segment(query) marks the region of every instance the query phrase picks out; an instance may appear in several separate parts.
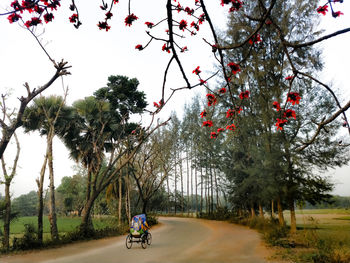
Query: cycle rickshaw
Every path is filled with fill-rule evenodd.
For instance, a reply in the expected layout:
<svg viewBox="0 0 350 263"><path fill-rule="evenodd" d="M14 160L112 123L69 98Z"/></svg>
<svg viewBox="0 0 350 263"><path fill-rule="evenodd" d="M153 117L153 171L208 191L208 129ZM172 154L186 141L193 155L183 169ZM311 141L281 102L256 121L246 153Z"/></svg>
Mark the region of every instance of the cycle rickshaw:
<svg viewBox="0 0 350 263"><path fill-rule="evenodd" d="M127 237L126 238L126 246L129 250L131 248L133 243L141 243L141 245L143 249L147 248L147 245L151 245L152 240L152 236L150 232L149 231L149 227L146 221L146 215L144 214L140 214L142 215L137 215L132 218L130 226L130 231Z"/></svg>

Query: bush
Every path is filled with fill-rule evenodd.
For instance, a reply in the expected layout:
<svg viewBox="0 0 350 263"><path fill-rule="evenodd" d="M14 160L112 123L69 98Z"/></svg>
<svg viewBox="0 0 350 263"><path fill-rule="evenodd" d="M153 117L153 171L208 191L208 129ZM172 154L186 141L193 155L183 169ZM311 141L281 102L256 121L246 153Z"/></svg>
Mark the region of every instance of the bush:
<svg viewBox="0 0 350 263"><path fill-rule="evenodd" d="M217 207L216 211L215 211L211 213L199 213L198 217L201 218L212 220L228 220L232 218L233 217L233 213L226 207Z"/></svg>
<svg viewBox="0 0 350 263"><path fill-rule="evenodd" d="M34 225L34 224L29 223L31 224L25 224L24 227L25 227L24 234L22 238L14 238L13 243L13 249L16 250L26 250L30 249L37 248L41 245L37 237L37 231Z"/></svg>
<svg viewBox="0 0 350 263"><path fill-rule="evenodd" d="M158 224L158 218L154 215L152 215L148 214L147 217L147 222L149 226L152 226Z"/></svg>

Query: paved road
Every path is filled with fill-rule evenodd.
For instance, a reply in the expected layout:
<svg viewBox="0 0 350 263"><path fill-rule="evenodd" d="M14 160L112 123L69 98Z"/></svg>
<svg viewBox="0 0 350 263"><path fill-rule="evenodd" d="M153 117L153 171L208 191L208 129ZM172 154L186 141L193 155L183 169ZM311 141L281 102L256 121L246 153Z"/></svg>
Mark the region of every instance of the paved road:
<svg viewBox="0 0 350 263"><path fill-rule="evenodd" d="M261 245L259 235L254 231L244 227L223 222L183 218L160 218L160 225L151 230L153 238L152 245L143 250L140 244L134 243L132 249L126 249L125 244L125 236L94 241L77 243L69 245L59 248L30 253L22 255L10 256L0 258L0 263L34 263L38 262L53 263L147 263L261 263L267 263L265 259L269 254L268 250Z"/></svg>

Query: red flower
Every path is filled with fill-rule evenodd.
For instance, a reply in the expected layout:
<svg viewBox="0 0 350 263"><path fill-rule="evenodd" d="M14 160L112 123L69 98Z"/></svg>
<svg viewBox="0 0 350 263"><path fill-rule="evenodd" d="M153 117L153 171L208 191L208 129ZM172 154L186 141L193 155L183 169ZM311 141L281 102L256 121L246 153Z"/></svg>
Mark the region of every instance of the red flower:
<svg viewBox="0 0 350 263"><path fill-rule="evenodd" d="M46 23L51 22L53 20L54 16L52 13L48 13L44 15L44 19Z"/></svg>
<svg viewBox="0 0 350 263"><path fill-rule="evenodd" d="M208 100L208 106L210 106L215 105L217 101L214 95L212 94L207 94L206 96Z"/></svg>
<svg viewBox="0 0 350 263"><path fill-rule="evenodd" d="M202 79L199 79L200 83L200 85L203 85L207 83L208 82Z"/></svg>
<svg viewBox="0 0 350 263"><path fill-rule="evenodd" d="M148 28L152 28L154 25L154 23L150 22L145 22L145 24L146 24Z"/></svg>
<svg viewBox="0 0 350 263"><path fill-rule="evenodd" d="M96 25L98 26L100 30L105 29L107 31L111 28L108 24L107 22L100 22Z"/></svg>
<svg viewBox="0 0 350 263"><path fill-rule="evenodd" d="M251 44L255 43L258 43L262 41L261 36L260 38L260 34L256 34L252 36L249 40L249 44L253 45Z"/></svg>
<svg viewBox="0 0 350 263"><path fill-rule="evenodd" d="M41 23L42 23L41 19L37 18L39 17L34 17L30 20L26 21L25 25L28 29L30 26L35 26Z"/></svg>
<svg viewBox="0 0 350 263"><path fill-rule="evenodd" d="M287 123L287 120L283 119L278 119L277 117L277 123L275 125L277 128L277 130L283 130L283 126Z"/></svg>
<svg viewBox="0 0 350 263"><path fill-rule="evenodd" d="M287 80L291 80L295 77L292 75L288 76L284 79Z"/></svg>
<svg viewBox="0 0 350 263"><path fill-rule="evenodd" d="M170 53L170 46L169 48L165 42L164 45L162 47L162 51L167 51L165 52Z"/></svg>
<svg viewBox="0 0 350 263"><path fill-rule="evenodd" d="M245 98L249 98L250 93L248 90L244 92L241 92L239 96L241 100L242 99L243 100Z"/></svg>
<svg viewBox="0 0 350 263"><path fill-rule="evenodd" d="M108 12L104 15L106 15L106 19L109 19L114 15L110 12Z"/></svg>
<svg viewBox="0 0 350 263"><path fill-rule="evenodd" d="M339 15L344 15L342 12L338 11L337 12L333 12L332 15L334 18L341 16Z"/></svg>
<svg viewBox="0 0 350 263"><path fill-rule="evenodd" d="M328 5L323 5L325 6L320 6L317 8L317 12L321 14L326 15L326 13L328 10Z"/></svg>
<svg viewBox="0 0 350 263"><path fill-rule="evenodd" d="M13 13L6 18L8 19L10 23L16 22L21 18L22 18L21 16L15 13Z"/></svg>
<svg viewBox="0 0 350 263"><path fill-rule="evenodd" d="M236 112L239 114L242 110L242 108L238 106L236 106Z"/></svg>
<svg viewBox="0 0 350 263"><path fill-rule="evenodd" d="M217 134L216 132L211 132L210 136L211 135L210 139L211 138L212 139L216 139L218 135Z"/></svg>
<svg viewBox="0 0 350 263"><path fill-rule="evenodd" d="M194 13L194 9L189 9L191 8L187 7L185 9L185 13L186 11L188 15L192 15Z"/></svg>
<svg viewBox="0 0 350 263"><path fill-rule="evenodd" d="M183 31L184 31L185 28L186 30L187 25L187 21L183 20L181 20L179 24L179 29Z"/></svg>
<svg viewBox="0 0 350 263"><path fill-rule="evenodd" d="M226 126L226 130L230 130L234 131L236 128L235 124L231 124L231 125Z"/></svg>
<svg viewBox="0 0 350 263"><path fill-rule="evenodd" d="M203 122L202 126L207 127L212 127L213 125L212 121L208 120L208 121Z"/></svg>
<svg viewBox="0 0 350 263"><path fill-rule="evenodd" d="M271 25L272 23L272 21L268 19L269 20L266 20L265 24L267 25Z"/></svg>
<svg viewBox="0 0 350 263"><path fill-rule="evenodd" d="M231 0L232 6L229 10L229 12L238 11L239 11L240 7L241 8L243 4L240 0Z"/></svg>
<svg viewBox="0 0 350 263"><path fill-rule="evenodd" d="M113 0L114 4L119 3L119 0Z"/></svg>
<svg viewBox="0 0 350 263"><path fill-rule="evenodd" d="M225 94L227 90L226 89L225 87L224 87L220 89L219 92L221 94Z"/></svg>
<svg viewBox="0 0 350 263"><path fill-rule="evenodd" d="M178 13L182 10L182 6L180 4L179 2L176 8L178 12Z"/></svg>
<svg viewBox="0 0 350 263"><path fill-rule="evenodd" d="M291 102L293 104L291 105L299 104L299 100L302 98L298 95L300 94L296 92L290 92L289 94L288 92L287 98L287 102Z"/></svg>
<svg viewBox="0 0 350 263"><path fill-rule="evenodd" d="M226 129L222 128L218 128L217 130L217 134L218 133L222 132Z"/></svg>
<svg viewBox="0 0 350 263"><path fill-rule="evenodd" d="M53 9L57 10L57 6L61 6L60 4L60 0L51 0L51 3L47 4L47 7L50 8L52 9L50 10L55 10Z"/></svg>
<svg viewBox="0 0 350 263"><path fill-rule="evenodd" d="M78 15L77 14L73 14L70 18L69 16L70 23L76 23L78 18Z"/></svg>
<svg viewBox="0 0 350 263"><path fill-rule="evenodd" d="M128 15L125 19L125 26L129 26L130 27L132 25L133 21L137 20L139 18L137 17L132 13L133 14Z"/></svg>
<svg viewBox="0 0 350 263"><path fill-rule="evenodd" d="M205 110L200 113L201 118L203 118L207 116L207 112Z"/></svg>
<svg viewBox="0 0 350 263"><path fill-rule="evenodd" d="M221 5L224 6L224 4L228 4L232 1L230 0L221 0Z"/></svg>
<svg viewBox="0 0 350 263"><path fill-rule="evenodd" d="M235 113L235 110L229 109L226 113L226 118L229 118L234 117Z"/></svg>
<svg viewBox="0 0 350 263"><path fill-rule="evenodd" d="M199 25L201 25L205 20L205 14L203 14L205 13L201 14L198 21Z"/></svg>
<svg viewBox="0 0 350 263"><path fill-rule="evenodd" d="M274 101L273 104L273 108L275 108L277 112L280 110L281 110L280 104L276 101Z"/></svg>
<svg viewBox="0 0 350 263"><path fill-rule="evenodd" d="M160 106L157 102L153 102L154 107L159 108L160 108Z"/></svg>
<svg viewBox="0 0 350 263"><path fill-rule="evenodd" d="M15 9L17 11L21 10L21 13L23 12L21 9L21 5L19 4L18 0L16 0L11 3L11 7Z"/></svg>
<svg viewBox="0 0 350 263"><path fill-rule="evenodd" d="M143 51L143 49L142 45L139 44L135 46L135 49L137 49L141 51L142 49Z"/></svg>
<svg viewBox="0 0 350 263"><path fill-rule="evenodd" d="M235 74L240 71L241 71L239 65L232 62L231 62L228 64L226 65L230 67L233 74Z"/></svg>
<svg viewBox="0 0 350 263"><path fill-rule="evenodd" d="M288 109L284 112L283 117L284 118L289 118L294 117L292 118L296 119L296 115L294 110Z"/></svg>
<svg viewBox="0 0 350 263"><path fill-rule="evenodd" d="M190 26L193 27L198 31L199 31L199 27L193 20Z"/></svg>
<svg viewBox="0 0 350 263"><path fill-rule="evenodd" d="M35 7L34 5L34 11L39 14L43 14L41 13L45 10L44 9L36 5Z"/></svg>
<svg viewBox="0 0 350 263"><path fill-rule="evenodd" d="M26 9L29 13L32 13L33 12L34 4L35 4L34 1L30 0L23 0L22 3L22 8Z"/></svg>
<svg viewBox="0 0 350 263"><path fill-rule="evenodd" d="M194 69L192 73L197 74L195 75L199 75L201 72L200 68L199 70L200 66L199 66L195 69Z"/></svg>
<svg viewBox="0 0 350 263"><path fill-rule="evenodd" d="M181 51L179 52L183 52L182 53L186 51L188 51L188 49L186 45L185 47L181 48Z"/></svg>

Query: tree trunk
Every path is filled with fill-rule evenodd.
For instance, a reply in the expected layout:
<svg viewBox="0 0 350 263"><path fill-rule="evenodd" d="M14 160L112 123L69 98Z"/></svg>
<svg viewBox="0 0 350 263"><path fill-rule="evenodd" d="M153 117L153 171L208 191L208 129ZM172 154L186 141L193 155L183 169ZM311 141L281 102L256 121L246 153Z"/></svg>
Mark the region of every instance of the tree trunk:
<svg viewBox="0 0 350 263"><path fill-rule="evenodd" d="M52 240L57 241L59 238L58 234L57 221L55 202L55 190L54 181L53 160L53 141L54 133L53 129L50 128L50 129L49 133L47 137L48 149L48 165L49 169L50 189L50 209L49 216L48 216L50 224L51 236Z"/></svg>
<svg viewBox="0 0 350 263"><path fill-rule="evenodd" d="M147 209L148 201L149 200L145 199L141 201L143 201L142 213L146 215L147 215Z"/></svg>
<svg viewBox="0 0 350 263"><path fill-rule="evenodd" d="M280 226L284 226L285 224L283 213L282 205L279 197L277 201L278 217Z"/></svg>
<svg viewBox="0 0 350 263"><path fill-rule="evenodd" d="M10 188L10 182L6 181L5 186L5 206L4 225L4 233L3 246L6 251L10 250L9 249L9 243L10 229L10 225L11 207Z"/></svg>
<svg viewBox="0 0 350 263"><path fill-rule="evenodd" d="M183 186L183 176L182 161L180 156L179 160L180 158L180 175L181 191L181 199L180 203L182 215L184 212L184 201Z"/></svg>
<svg viewBox="0 0 350 263"><path fill-rule="evenodd" d="M274 217L274 212L275 214L274 207L274 200L271 200L271 216L272 220Z"/></svg>
<svg viewBox="0 0 350 263"><path fill-rule="evenodd" d="M210 163L210 191L211 189L210 196L211 201L210 210L212 214L214 211L214 192L213 177L212 166Z"/></svg>
<svg viewBox="0 0 350 263"><path fill-rule="evenodd" d="M198 195L197 190L198 192L197 181L197 166L195 166L195 172L194 170L195 176L195 206L196 216L198 213Z"/></svg>
<svg viewBox="0 0 350 263"><path fill-rule="evenodd" d="M48 159L48 154L46 153L42 167L40 172L40 176L37 180L38 192L37 191L38 197L38 230L37 234L39 243L42 244L43 240L43 212L44 208L43 191L44 179L46 168L47 163Z"/></svg>
<svg viewBox="0 0 350 263"><path fill-rule="evenodd" d="M189 169L189 162L188 149L186 152L186 158L187 174L187 215L188 217L190 213L189 208L190 210L190 199L189 182L189 178L190 174Z"/></svg>
<svg viewBox="0 0 350 263"><path fill-rule="evenodd" d="M177 190L177 159L176 150L175 152L175 167L174 180L175 186L174 201L174 212L176 216L177 208L177 196L176 198Z"/></svg>
<svg viewBox="0 0 350 263"><path fill-rule="evenodd" d="M200 191L201 189L200 202L200 213L204 212L203 211L203 178L202 167L200 167L200 174L201 182L201 186Z"/></svg>
<svg viewBox="0 0 350 263"><path fill-rule="evenodd" d="M251 218L254 219L256 215L255 216L255 212L254 205L251 205Z"/></svg>
<svg viewBox="0 0 350 263"><path fill-rule="evenodd" d="M131 220L130 215L130 208L129 204L130 206L129 197L129 182L128 175L124 177L125 183L126 192L125 195L125 211L128 221L128 225L129 225Z"/></svg>
<svg viewBox="0 0 350 263"><path fill-rule="evenodd" d="M80 231L82 236L86 237L90 236L91 231L93 231L94 230L91 218L91 210L93 207L94 202L96 197L94 195L90 195L90 199L85 203L82 213L82 220L80 226Z"/></svg>
<svg viewBox="0 0 350 263"><path fill-rule="evenodd" d="M295 200L291 199L290 198L289 205L291 220L291 226L290 233L292 234L296 234L296 217L295 212L294 201Z"/></svg>
<svg viewBox="0 0 350 263"><path fill-rule="evenodd" d="M264 215L262 206L260 202L259 203L259 217L264 218Z"/></svg>
<svg viewBox="0 0 350 263"><path fill-rule="evenodd" d="M192 158L193 152L192 145L191 143L190 150L191 148L190 153L190 161L189 159L190 163L190 184L191 194L189 200L189 204L191 201L191 204L189 208L189 212L193 212L193 200L194 202L193 197L193 175L192 162Z"/></svg>
<svg viewBox="0 0 350 263"><path fill-rule="evenodd" d="M168 175L166 180L167 184L167 194L168 198L167 207L167 214L171 213L170 212L170 194L169 181L169 177Z"/></svg>
<svg viewBox="0 0 350 263"><path fill-rule="evenodd" d="M121 223L121 218L122 202L122 183L121 172L118 178L118 224L120 227Z"/></svg>
<svg viewBox="0 0 350 263"><path fill-rule="evenodd" d="M213 168L214 172L215 187L216 191L216 209L220 206L219 201L220 203L219 198L219 193L217 181L217 176L215 168L214 170Z"/></svg>

